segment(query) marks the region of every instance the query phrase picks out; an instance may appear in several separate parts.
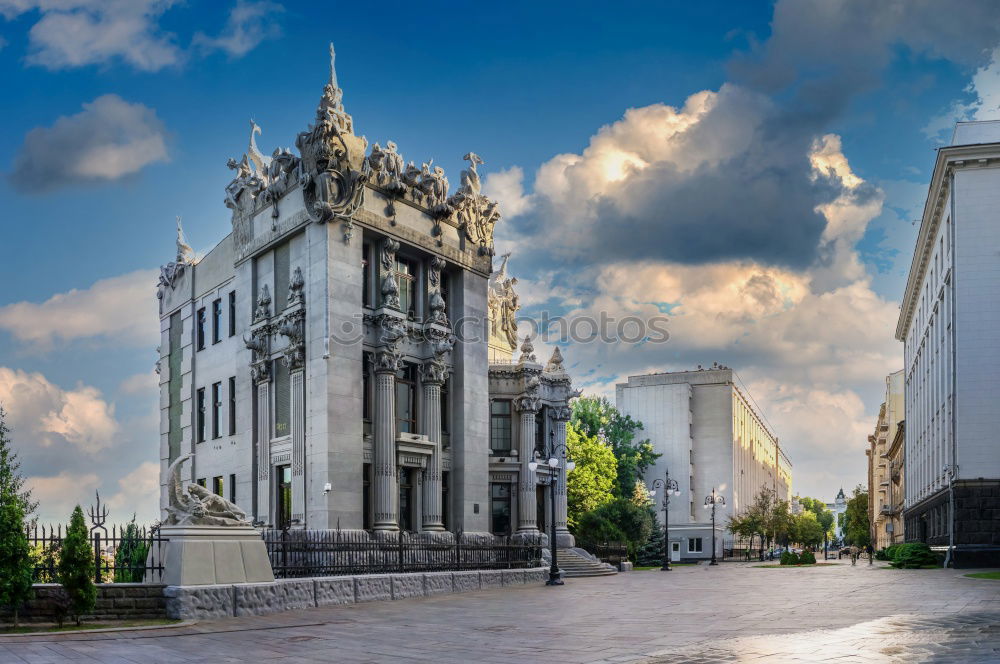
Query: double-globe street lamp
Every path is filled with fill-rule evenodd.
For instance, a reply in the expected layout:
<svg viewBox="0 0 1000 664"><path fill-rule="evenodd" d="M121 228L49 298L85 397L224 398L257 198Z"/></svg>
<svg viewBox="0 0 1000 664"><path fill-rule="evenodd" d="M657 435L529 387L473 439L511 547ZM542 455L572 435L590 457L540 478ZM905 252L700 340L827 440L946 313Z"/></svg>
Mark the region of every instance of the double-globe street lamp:
<svg viewBox="0 0 1000 664"><path fill-rule="evenodd" d="M705 498L704 508L707 509L711 508L712 532L712 553L710 565L717 565L716 552L716 505L725 505L725 498L721 495L717 494L716 490L713 486L712 493Z"/></svg>
<svg viewBox="0 0 1000 664"><path fill-rule="evenodd" d="M664 561L661 571L671 571L670 562L671 555L669 537L669 504L671 496L680 496L679 486L676 480L669 479L669 470L667 468L664 479L656 479L653 483L649 494L651 498L655 496L658 489L662 488L664 491L663 505L665 530L664 541Z"/></svg>
<svg viewBox="0 0 1000 664"><path fill-rule="evenodd" d="M560 458L556 455L560 451L567 473L575 468L575 462L567 458L568 450L566 444L553 445L550 441L550 454L545 462L551 471L547 480L539 482L544 486L549 486L551 508L550 523L550 541L551 561L549 578L546 582L547 586L565 585L560 577L557 562L556 532L555 528L556 504L556 491L557 475L553 473L560 466ZM527 464L532 472L536 471L539 465L538 459L534 459Z"/></svg>

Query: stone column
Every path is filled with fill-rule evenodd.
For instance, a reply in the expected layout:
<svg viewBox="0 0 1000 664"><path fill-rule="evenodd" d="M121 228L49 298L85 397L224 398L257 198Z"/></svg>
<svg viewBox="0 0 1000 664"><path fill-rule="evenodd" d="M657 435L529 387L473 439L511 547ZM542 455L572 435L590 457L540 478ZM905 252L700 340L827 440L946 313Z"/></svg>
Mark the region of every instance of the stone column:
<svg viewBox="0 0 1000 664"><path fill-rule="evenodd" d="M431 361L421 365L421 375L423 390L423 408L422 419L425 435L435 446L423 473L422 492L421 529L425 531L444 531L442 517L442 480L441 463L442 441L441 402L441 388L446 378L446 368L443 363Z"/></svg>
<svg viewBox="0 0 1000 664"><path fill-rule="evenodd" d="M561 460L557 475L554 523L558 546L573 546L575 542L567 527L567 472L565 466L568 457L562 457L565 447L559 447L566 444L566 427L570 412L568 408L557 408L553 411L554 439L554 451L558 450L556 456Z"/></svg>
<svg viewBox="0 0 1000 664"><path fill-rule="evenodd" d="M292 474L292 519L298 519L302 527L306 527L305 520L306 505L305 464L305 371L300 369L290 373L291 397Z"/></svg>
<svg viewBox="0 0 1000 664"><path fill-rule="evenodd" d="M257 383L257 420L256 424L257 436L257 496L256 515L259 520L269 523L273 523L271 519L270 503L270 383L267 379Z"/></svg>
<svg viewBox="0 0 1000 664"><path fill-rule="evenodd" d="M375 373L375 391L374 400L375 408L373 454L373 464L374 478L373 487L374 519L373 530L398 531L397 507L398 485L396 472L395 413L395 376L400 360L399 354L391 350L381 350L376 354Z"/></svg>
<svg viewBox="0 0 1000 664"><path fill-rule="evenodd" d="M514 403L519 415L520 424L519 429L519 456L521 463L518 497L518 526L517 533L522 534L537 534L537 514L536 473L530 469L528 464L533 460L536 432L536 414L540 407L540 400L536 397L527 396L516 399Z"/></svg>

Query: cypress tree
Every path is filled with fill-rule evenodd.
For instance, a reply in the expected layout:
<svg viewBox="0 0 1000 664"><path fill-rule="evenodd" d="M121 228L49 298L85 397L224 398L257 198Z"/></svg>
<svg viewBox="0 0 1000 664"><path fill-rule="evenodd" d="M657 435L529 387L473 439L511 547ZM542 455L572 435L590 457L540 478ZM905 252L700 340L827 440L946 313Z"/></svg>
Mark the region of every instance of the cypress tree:
<svg viewBox="0 0 1000 664"><path fill-rule="evenodd" d="M19 461L12 449L9 430L5 422L6 413L0 407L0 606L8 606L12 610L15 627L18 626L20 606L31 597L33 569L29 544L25 528L26 513L34 510L36 504L31 500L30 491L23 488L24 480L19 473Z"/></svg>
<svg viewBox="0 0 1000 664"><path fill-rule="evenodd" d="M73 512L66 536L63 541L59 565L59 580L69 597L71 610L77 625L81 625L81 616L93 610L96 603L96 588L93 581L94 562L90 545L89 534L81 507L77 505Z"/></svg>
<svg viewBox="0 0 1000 664"><path fill-rule="evenodd" d="M656 518L654 513L650 509L651 525L651 529L650 534L646 541L639 549L636 555L636 565L641 566L659 566L664 564L664 538L665 534L663 526L661 526Z"/></svg>

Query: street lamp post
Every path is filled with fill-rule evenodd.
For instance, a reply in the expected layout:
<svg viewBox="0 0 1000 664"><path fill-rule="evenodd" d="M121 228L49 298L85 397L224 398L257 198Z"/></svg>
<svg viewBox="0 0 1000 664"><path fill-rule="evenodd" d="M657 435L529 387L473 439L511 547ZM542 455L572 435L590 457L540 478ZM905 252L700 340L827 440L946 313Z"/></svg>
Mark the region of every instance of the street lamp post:
<svg viewBox="0 0 1000 664"><path fill-rule="evenodd" d="M665 530L664 539L664 562L661 571L671 571L670 562L671 555L670 551L669 532L669 500L671 495L678 496L680 493L678 482L669 478L669 470L667 468L664 479L657 479L653 482L650 497L655 496L657 488L663 488L664 492L663 504Z"/></svg>
<svg viewBox="0 0 1000 664"><path fill-rule="evenodd" d="M725 500L722 495L718 495L715 488L713 486L712 493L705 498L704 508L711 508L712 532L712 553L710 565L717 565L716 552L716 505L725 505Z"/></svg>
<svg viewBox="0 0 1000 664"><path fill-rule="evenodd" d="M565 444L553 445L550 440L550 455L546 462L550 470L547 481L541 482L543 486L549 486L551 507L550 524L550 543L551 561L549 578L546 582L547 586L565 585L559 575L557 559L556 532L555 528L556 504L556 490L557 476L553 474L560 464L560 460L555 454L561 450L567 473L575 468L575 462L566 458L568 449ZM533 472L538 468L539 464L537 460L532 460L528 465Z"/></svg>

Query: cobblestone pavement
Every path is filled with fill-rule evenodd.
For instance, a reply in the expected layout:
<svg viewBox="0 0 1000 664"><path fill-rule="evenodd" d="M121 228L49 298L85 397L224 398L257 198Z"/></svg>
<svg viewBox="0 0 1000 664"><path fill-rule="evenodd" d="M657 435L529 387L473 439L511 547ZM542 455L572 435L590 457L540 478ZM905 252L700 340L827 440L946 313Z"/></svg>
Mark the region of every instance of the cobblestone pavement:
<svg viewBox="0 0 1000 664"><path fill-rule="evenodd" d="M680 567L671 572L643 571L608 577L569 579L563 588L527 587L287 612L277 615L206 622L164 630L0 638L0 662L32 663L79 662L124 663L175 662L442 662L538 662L553 663L642 662L1000 662L1000 582L965 578L954 570L894 570L878 565L771 569L728 563L717 566Z"/></svg>

